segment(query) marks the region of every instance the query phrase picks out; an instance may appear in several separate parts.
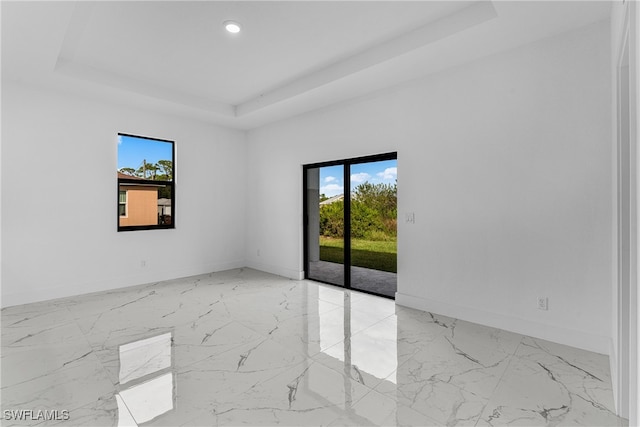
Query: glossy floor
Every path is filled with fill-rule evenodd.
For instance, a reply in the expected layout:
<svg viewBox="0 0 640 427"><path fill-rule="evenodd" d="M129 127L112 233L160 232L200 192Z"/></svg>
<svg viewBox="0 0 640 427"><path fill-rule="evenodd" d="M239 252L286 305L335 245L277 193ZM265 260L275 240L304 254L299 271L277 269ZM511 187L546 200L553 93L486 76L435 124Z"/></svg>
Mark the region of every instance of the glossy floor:
<svg viewBox="0 0 640 427"><path fill-rule="evenodd" d="M252 270L243 269L16 307L2 310L2 395L3 425L144 426L217 425L596 425L625 425L614 415L608 357L442 316L395 306L394 301L307 281L292 281Z"/></svg>

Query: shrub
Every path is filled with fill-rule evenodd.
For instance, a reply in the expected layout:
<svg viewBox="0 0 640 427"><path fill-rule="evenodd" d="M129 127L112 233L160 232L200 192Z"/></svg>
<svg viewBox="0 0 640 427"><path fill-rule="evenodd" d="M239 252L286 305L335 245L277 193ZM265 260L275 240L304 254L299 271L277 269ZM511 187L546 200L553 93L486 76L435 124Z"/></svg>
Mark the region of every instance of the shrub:
<svg viewBox="0 0 640 427"><path fill-rule="evenodd" d="M344 201L338 201L330 204L320 206L320 235L331 237L336 237L340 238L344 237Z"/></svg>
<svg viewBox="0 0 640 427"><path fill-rule="evenodd" d="M357 200L353 200L351 206L351 236L354 238L369 238L370 234L375 231L382 232L383 230L383 224L380 217L379 212L372 208Z"/></svg>
<svg viewBox="0 0 640 427"><path fill-rule="evenodd" d="M372 184L365 182L354 189L351 204L351 237L365 239L383 241L393 240L397 235L397 185L383 184ZM344 201L338 201L333 203L320 206L320 235L328 237L344 238Z"/></svg>

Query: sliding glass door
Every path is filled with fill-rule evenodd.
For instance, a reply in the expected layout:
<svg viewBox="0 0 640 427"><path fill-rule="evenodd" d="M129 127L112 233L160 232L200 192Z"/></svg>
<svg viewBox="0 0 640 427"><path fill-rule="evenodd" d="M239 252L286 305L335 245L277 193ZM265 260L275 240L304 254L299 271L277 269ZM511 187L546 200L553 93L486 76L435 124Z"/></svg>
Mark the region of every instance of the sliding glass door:
<svg viewBox="0 0 640 427"><path fill-rule="evenodd" d="M389 297L394 298L397 288L397 159L371 162L354 163L350 165L350 232L351 288Z"/></svg>
<svg viewBox="0 0 640 427"><path fill-rule="evenodd" d="M305 267L305 278L394 298L397 287L397 255L396 232L397 204L397 153L386 154L310 165L304 166Z"/></svg>
<svg viewBox="0 0 640 427"><path fill-rule="evenodd" d="M344 186L340 184L343 180L344 174L344 165L331 165L330 166L306 168L305 174L306 218L305 234L306 238L306 276L311 279L340 286L345 286L344 217Z"/></svg>

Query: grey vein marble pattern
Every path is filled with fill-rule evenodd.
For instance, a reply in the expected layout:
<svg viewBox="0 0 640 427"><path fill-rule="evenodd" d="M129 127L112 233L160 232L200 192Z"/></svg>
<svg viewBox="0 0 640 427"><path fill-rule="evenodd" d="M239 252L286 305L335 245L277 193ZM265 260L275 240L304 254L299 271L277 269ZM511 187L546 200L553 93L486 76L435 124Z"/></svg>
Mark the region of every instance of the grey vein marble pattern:
<svg viewBox="0 0 640 427"><path fill-rule="evenodd" d="M84 427L88 426L103 427L132 425L132 417L122 400L118 399L116 394L112 392L82 407L70 411L69 420L62 420L51 422L44 422L43 425L51 424L61 427L67 426L78 427ZM118 400L121 400L119 405Z"/></svg>
<svg viewBox="0 0 640 427"><path fill-rule="evenodd" d="M613 401L608 367L608 357L544 341L524 337L503 378L484 411L479 425L624 425L622 420L615 416L613 409ZM522 388L526 384L526 393L518 393Z"/></svg>
<svg viewBox="0 0 640 427"><path fill-rule="evenodd" d="M75 426L325 425L330 426L380 425L419 426L573 425L624 426L626 421L614 415L608 357L435 314L397 306L391 300L308 281L293 281L247 268L2 309L1 398L2 410L68 410L69 419L11 419L3 415L2 425Z"/></svg>

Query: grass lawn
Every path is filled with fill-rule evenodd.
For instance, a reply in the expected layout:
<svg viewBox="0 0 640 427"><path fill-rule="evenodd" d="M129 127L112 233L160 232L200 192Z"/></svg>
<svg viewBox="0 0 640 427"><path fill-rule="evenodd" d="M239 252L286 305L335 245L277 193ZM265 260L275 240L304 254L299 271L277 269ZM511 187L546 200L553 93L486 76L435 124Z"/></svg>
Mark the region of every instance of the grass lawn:
<svg viewBox="0 0 640 427"><path fill-rule="evenodd" d="M352 247L351 253L352 265L367 268L397 273L397 241L373 241L357 239L352 239L351 243ZM344 243L342 239L331 238L320 236L320 259L324 261L333 262L343 264L343 251Z"/></svg>

